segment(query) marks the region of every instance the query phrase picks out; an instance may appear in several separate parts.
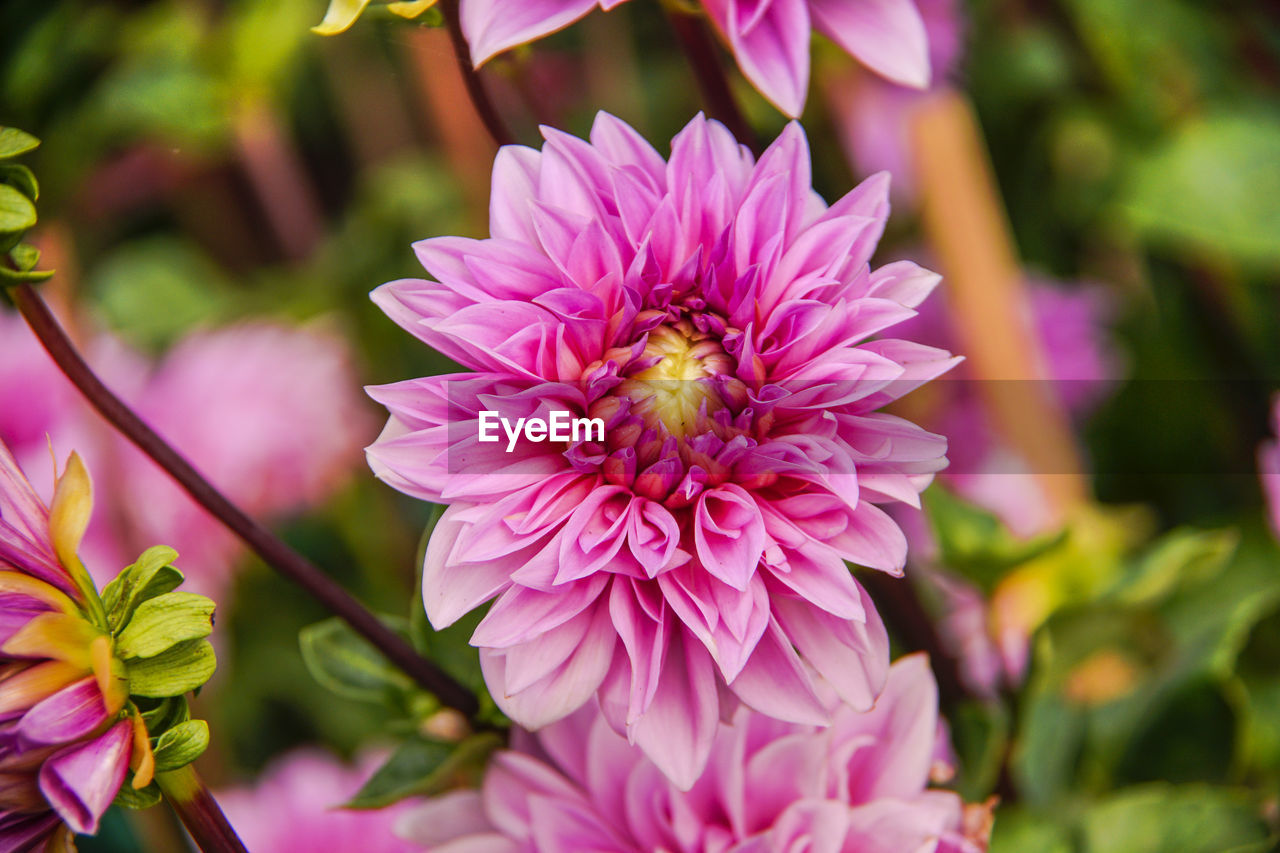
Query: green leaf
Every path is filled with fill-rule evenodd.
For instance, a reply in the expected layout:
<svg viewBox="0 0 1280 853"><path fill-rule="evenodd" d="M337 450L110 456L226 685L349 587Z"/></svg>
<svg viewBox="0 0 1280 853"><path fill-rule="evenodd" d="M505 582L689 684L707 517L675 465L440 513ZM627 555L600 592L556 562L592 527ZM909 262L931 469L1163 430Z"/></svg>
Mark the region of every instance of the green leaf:
<svg viewBox="0 0 1280 853"><path fill-rule="evenodd" d="M1025 540L1016 538L994 514L958 498L935 485L924 494L924 503L931 526L937 539L943 564L972 580L988 591L1012 568L1042 555L1065 541L1066 531Z"/></svg>
<svg viewBox="0 0 1280 853"><path fill-rule="evenodd" d="M38 200L39 192L38 182L30 169L24 165L11 163L0 163L0 181L13 187L18 190L33 202Z"/></svg>
<svg viewBox="0 0 1280 853"><path fill-rule="evenodd" d="M212 617L216 606L214 601L202 595L184 592L169 592L142 602L136 609L128 623L117 635L117 653L124 658L144 658L154 656L178 643L208 636L212 633Z"/></svg>
<svg viewBox="0 0 1280 853"><path fill-rule="evenodd" d="M153 782L139 790L133 789L132 784L133 774L131 770L113 800L113 805L135 810L145 809L160 803L162 796L159 787Z"/></svg>
<svg viewBox="0 0 1280 853"><path fill-rule="evenodd" d="M304 628L299 634L299 641L304 662L317 681L337 694L364 701L381 702L391 694L413 689L413 682L390 663L371 645L339 618L334 617Z"/></svg>
<svg viewBox="0 0 1280 853"><path fill-rule="evenodd" d="M1267 850L1268 832L1260 816L1260 806L1246 795L1224 789L1198 785L1174 787L1163 783L1125 790L1089 810L1082 820L1084 853L1213 853L1233 848Z"/></svg>
<svg viewBox="0 0 1280 853"><path fill-rule="evenodd" d="M1049 815L1034 813L1015 807L1003 807L998 810L990 845L990 853L1075 853L1067 828L1055 822L1054 818L1062 819L1060 815Z"/></svg>
<svg viewBox="0 0 1280 853"><path fill-rule="evenodd" d="M1280 264L1280 158L1280 119L1274 116L1227 113L1188 121L1167 143L1135 166L1120 203L1133 224L1149 241L1176 251L1230 255L1249 265L1275 270Z"/></svg>
<svg viewBox="0 0 1280 853"><path fill-rule="evenodd" d="M1138 604L1155 602L1182 585L1210 580L1224 568L1237 547L1239 536L1235 530L1206 531L1184 529L1174 531L1160 539L1143 557L1130 577L1117 589L1117 598L1125 603Z"/></svg>
<svg viewBox="0 0 1280 853"><path fill-rule="evenodd" d="M383 808L410 796L428 795L453 786L454 778L464 767L481 767L490 753L501 745L501 739L493 733L483 733L472 736L457 744L417 736L403 743L391 757L345 805L354 809L372 809Z"/></svg>
<svg viewBox="0 0 1280 853"><path fill-rule="evenodd" d="M37 223L36 209L30 199L19 190L6 184L0 184L0 233L4 233L27 230Z"/></svg>
<svg viewBox="0 0 1280 853"><path fill-rule="evenodd" d="M0 127L0 159L11 158L33 150L41 144L39 139L19 129L10 127Z"/></svg>
<svg viewBox="0 0 1280 853"><path fill-rule="evenodd" d="M119 575L103 588L102 597L111 627L115 630L128 623L135 610L142 601L169 592L177 587L183 580L182 574L170 564L179 557L177 552L167 546L153 546L145 551L135 563L121 571Z"/></svg>
<svg viewBox="0 0 1280 853"><path fill-rule="evenodd" d="M153 657L130 659L125 662L131 695L156 698L178 696L202 686L212 675L216 667L216 658L212 645L206 640L191 640L177 645Z"/></svg>
<svg viewBox="0 0 1280 853"><path fill-rule="evenodd" d="M208 724L205 720L187 720L162 733L153 745L157 772L164 772L178 769L190 763L202 754L208 746L210 737Z"/></svg>

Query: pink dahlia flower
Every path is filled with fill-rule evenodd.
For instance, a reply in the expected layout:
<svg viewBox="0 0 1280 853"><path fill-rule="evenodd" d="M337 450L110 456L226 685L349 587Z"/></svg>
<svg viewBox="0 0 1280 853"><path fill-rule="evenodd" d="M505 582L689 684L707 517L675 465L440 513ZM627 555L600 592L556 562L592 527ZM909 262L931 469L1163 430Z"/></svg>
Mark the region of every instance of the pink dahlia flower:
<svg viewBox="0 0 1280 853"><path fill-rule="evenodd" d="M213 483L251 515L275 519L318 504L341 487L360 461L359 448L375 430L372 417L358 393L349 351L339 336L317 328L295 328L259 322L198 333L182 341L155 366L108 335L97 335L89 345L89 360L106 383L209 477ZM218 597L242 551L238 541L195 503L135 447L108 429L60 372L16 313L0 312L0 440L8 441L18 461L37 474L47 471L48 444L78 447L89 465L108 486L97 496L103 511L94 516L83 547L87 563L105 574L97 580L105 582L147 545L158 540L174 544L189 579L185 588ZM51 484L36 477L37 488Z"/></svg>
<svg viewBox="0 0 1280 853"><path fill-rule="evenodd" d="M437 281L410 279L383 285L372 297L399 325L474 372L431 377L368 389L392 414L368 458L377 476L410 495L449 506L432 535L423 566L426 614L438 629L492 598L497 599L472 637L498 706L525 727L537 729L573 712L597 693L606 718L681 786L690 786L706 763L718 722L741 700L763 714L801 724L824 724L831 713L813 680L816 671L853 707L870 707L889 667L887 637L876 611L844 562L900 574L906 555L906 538L879 504L918 501L918 493L944 464L945 441L879 408L954 365L947 352L900 340L873 337L910 315L938 278L912 263L867 266L887 215L887 178L878 175L829 207L811 190L807 142L792 123L756 163L719 123L696 118L675 138L668 163L627 125L602 112L587 142L547 128L545 148L505 147L495 161L489 240L437 237L414 245L419 259ZM556 440L480 440L485 419L554 418L556 412L598 420L604 430Z"/></svg>
<svg viewBox="0 0 1280 853"><path fill-rule="evenodd" d="M217 801L249 850L267 853L408 853L419 848L395 836L393 825L405 811L405 804L384 809L359 811L340 808L374 772L377 761L361 761L358 766L347 766L326 752L306 749L289 753L271 764L253 786L219 791Z"/></svg>
<svg viewBox="0 0 1280 853"><path fill-rule="evenodd" d="M92 833L123 782L133 754L134 735L131 720L122 714L128 697L108 633L89 613L92 587L75 555L89 510L88 479L78 458L73 456L55 494L53 512L39 499L4 443L0 441L0 851L19 853L44 849L65 849L71 833Z"/></svg>
<svg viewBox="0 0 1280 853"><path fill-rule="evenodd" d="M733 53L744 75L760 92L786 114L795 117L803 110L809 84L811 32L816 29L877 73L894 82L919 88L927 85L931 74L925 26L913 0L701 0L701 5ZM564 28L598 6L607 11L624 0L461 0L461 23L477 67L498 53Z"/></svg>
<svg viewBox="0 0 1280 853"><path fill-rule="evenodd" d="M789 851L880 853L975 853L985 850L991 822L988 806L966 806L955 793L926 787L951 769L938 759L949 751L944 728L938 724L936 686L924 657L910 656L893 665L885 692L872 711L860 713L843 706L826 730L787 724L739 708L730 725L718 726L708 770L687 793L672 785L653 764L630 747L591 709L585 709L494 757L480 792L462 791L435 798L401 821L403 835L439 853L544 853L672 851L742 853L783 853Z"/></svg>
<svg viewBox="0 0 1280 853"><path fill-rule="evenodd" d="M1280 441L1273 440L1264 443L1258 450L1258 462L1260 478L1267 504L1271 524L1276 536L1280 538ZM1280 395L1273 400L1272 419L1273 434L1280 436Z"/></svg>
<svg viewBox="0 0 1280 853"><path fill-rule="evenodd" d="M131 402L151 425L175 444L216 486L252 516L278 518L319 504L345 482L359 460L359 448L376 430L370 414L353 391L357 385L347 349L339 336L318 329L292 328L265 323L248 323L189 336L170 351ZM152 461L121 440L118 453L124 470L122 500L128 507L134 533L144 541L167 540L182 554L192 590L212 594L230 579L231 569L241 552L240 543L223 525L198 506Z"/></svg>

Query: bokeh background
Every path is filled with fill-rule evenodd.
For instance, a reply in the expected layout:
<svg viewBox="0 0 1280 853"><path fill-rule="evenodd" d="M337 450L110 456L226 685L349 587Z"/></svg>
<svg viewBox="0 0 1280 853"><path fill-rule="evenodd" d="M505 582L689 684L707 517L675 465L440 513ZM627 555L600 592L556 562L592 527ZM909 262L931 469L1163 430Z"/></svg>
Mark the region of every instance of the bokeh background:
<svg viewBox="0 0 1280 853"><path fill-rule="evenodd" d="M910 515L916 588L959 665L963 688L947 700L966 797L1000 794L995 851L1271 850L1280 812L1280 554L1257 471L1258 449L1272 433L1271 395L1280 389L1280 6L1245 0L919 0L934 37L935 86L971 105L990 158L971 161L981 183L989 166L1022 273L1023 313L1083 460L1085 503L1045 509L1045 477L1074 476L1013 461L983 409L985 375L966 373L918 403L918 415L952 437L954 469L929 495L926 517ZM420 274L409 244L439 234L485 235L491 143L471 109L444 31L372 9L348 32L327 39L308 31L324 15L324 0L88 2L13 0L0 6L0 123L33 132L44 144L25 161L42 180L36 241L57 274L44 290L106 378L218 483L374 608L417 630L416 557L432 508L403 498L369 476L360 450L378 434L380 415L358 386L444 371L448 364L396 329L367 298L378 283ZM197 700L215 735L200 771L219 789L269 784L296 749L339 776L332 802L351 795L361 780L339 760L366 768L416 730L449 728L431 699L395 681L321 686L305 665L298 632L328 615L241 550L99 424L62 384L10 309L0 306L0 432L28 467L48 472L46 434L62 452L81 446L96 476L100 514L93 548L105 576L169 530L193 585L218 597L219 674ZM627 119L660 147L702 106L657 2L638 0L494 61L482 75L520 141L536 145L539 122L584 134L599 107ZM931 217L920 149L947 144L911 123L921 97L870 78L829 45L818 43L806 123L818 190L830 200L881 167L895 171L894 214L879 259L918 258L950 276L945 223ZM141 816L114 812L90 850L181 849L174 826L156 809ZM998 315L955 321L946 284L914 324L918 335L965 353L965 342L1003 334ZM771 138L784 119L735 75L735 93L761 138ZM423 640L465 672L471 666L462 632Z"/></svg>

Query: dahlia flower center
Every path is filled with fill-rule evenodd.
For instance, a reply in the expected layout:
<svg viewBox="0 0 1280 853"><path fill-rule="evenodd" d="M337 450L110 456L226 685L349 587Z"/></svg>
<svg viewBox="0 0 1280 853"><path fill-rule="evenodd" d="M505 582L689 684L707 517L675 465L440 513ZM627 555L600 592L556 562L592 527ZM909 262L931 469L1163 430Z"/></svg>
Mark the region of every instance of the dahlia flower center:
<svg viewBox="0 0 1280 853"><path fill-rule="evenodd" d="M631 410L643 418L647 426L680 438L703 431L700 425L705 417L724 407L724 402L718 393L716 377L732 375L733 361L720 342L707 333L699 331L686 319L673 324L660 326L649 333L640 361L647 366L621 383L617 392L631 401Z"/></svg>

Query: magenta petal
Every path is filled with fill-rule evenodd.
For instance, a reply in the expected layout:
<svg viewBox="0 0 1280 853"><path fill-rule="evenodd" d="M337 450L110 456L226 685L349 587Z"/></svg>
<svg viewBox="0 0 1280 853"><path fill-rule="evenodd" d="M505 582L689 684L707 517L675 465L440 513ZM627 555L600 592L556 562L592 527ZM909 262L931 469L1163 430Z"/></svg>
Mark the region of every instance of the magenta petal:
<svg viewBox="0 0 1280 853"><path fill-rule="evenodd" d="M892 81L917 88L928 87L931 76L927 37L923 21L913 0L809 0L815 27L873 70Z"/></svg>
<svg viewBox="0 0 1280 853"><path fill-rule="evenodd" d="M110 805L124 780L132 749L132 724L127 720L119 722L93 741L66 748L55 754L45 762L40 771L39 782L42 793L71 829L80 834L96 834L100 817Z"/></svg>
<svg viewBox="0 0 1280 853"><path fill-rule="evenodd" d="M759 508L752 497L737 485L728 485L703 493L699 498L695 520L694 536L698 555L703 567L713 575L738 590L745 590L756 569L764 549L764 522Z"/></svg>
<svg viewBox="0 0 1280 853"><path fill-rule="evenodd" d="M713 21L725 36L744 75L787 116L798 117L803 110L809 82L809 59L810 23L808 6L805 0L774 0L770 3L741 0L704 0L704 4Z"/></svg>
<svg viewBox="0 0 1280 853"><path fill-rule="evenodd" d="M108 715L97 680L93 677L88 677L66 687L42 700L28 711L19 724L18 731L23 737L34 742L46 744L65 743L87 735L101 724Z"/></svg>
<svg viewBox="0 0 1280 853"><path fill-rule="evenodd" d="M831 717L828 710L817 694L812 680L786 635L773 620L738 676L729 686L740 699L755 710L780 720L809 725L826 725Z"/></svg>
<svg viewBox="0 0 1280 853"><path fill-rule="evenodd" d="M859 588L865 610L865 621L843 620L802 601L779 599L774 606L778 621L801 655L835 690L840 699L859 711L871 708L884 686L889 670L889 642L885 628L869 597Z"/></svg>
<svg viewBox="0 0 1280 853"><path fill-rule="evenodd" d="M478 67L498 53L556 31L572 23L596 6L596 0L467 0L461 4L461 25L470 47L474 64Z"/></svg>
<svg viewBox="0 0 1280 853"><path fill-rule="evenodd" d="M673 632L666 663L650 707L631 729L633 740L678 789L688 790L698 778L707 762L719 720L719 702L711 658L703 648L681 632Z"/></svg>

